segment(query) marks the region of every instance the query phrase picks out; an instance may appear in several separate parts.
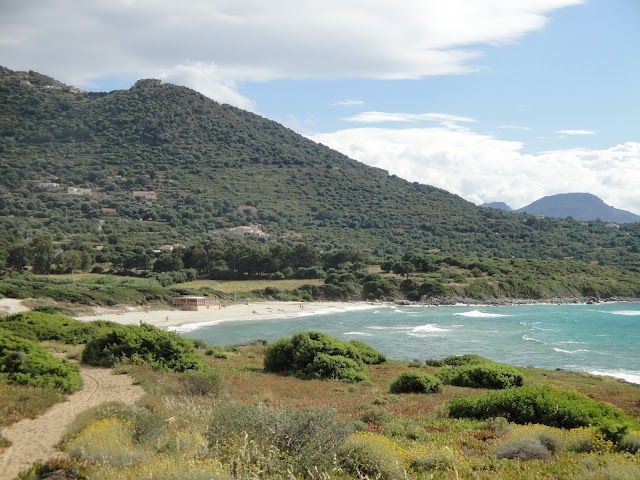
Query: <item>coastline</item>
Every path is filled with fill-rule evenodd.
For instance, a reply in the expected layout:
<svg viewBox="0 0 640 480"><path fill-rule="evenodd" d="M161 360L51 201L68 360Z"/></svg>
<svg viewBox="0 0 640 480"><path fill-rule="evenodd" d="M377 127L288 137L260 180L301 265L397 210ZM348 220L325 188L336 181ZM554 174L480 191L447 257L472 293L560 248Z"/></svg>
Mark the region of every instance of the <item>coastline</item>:
<svg viewBox="0 0 640 480"><path fill-rule="evenodd" d="M216 310L190 311L173 309L151 310L134 309L130 307L126 307L118 311L113 310L106 313L74 317L78 320L86 322L98 320L107 320L122 324L135 325L146 323L161 328L182 332L191 331L204 326L231 321L262 320L281 318L290 318L376 308L387 304L379 302L323 302L319 301L311 302L263 301L228 305Z"/></svg>
<svg viewBox="0 0 640 480"><path fill-rule="evenodd" d="M122 324L135 325L143 323L154 325L159 328L182 332L189 332L199 328L224 322L254 320L263 320L300 317L395 306L433 307L442 306L475 307L493 307L517 305L559 305L638 302L638 299L614 298L604 300L592 298L560 298L536 300L532 299L487 299L479 300L467 298L443 297L419 302L397 299L387 299L383 301L315 301L311 302L263 301L224 305L220 309L197 311L180 310L172 308L152 309L141 307L121 306L111 310L98 310L92 315L74 316L78 320L86 322L98 320L107 320Z"/></svg>

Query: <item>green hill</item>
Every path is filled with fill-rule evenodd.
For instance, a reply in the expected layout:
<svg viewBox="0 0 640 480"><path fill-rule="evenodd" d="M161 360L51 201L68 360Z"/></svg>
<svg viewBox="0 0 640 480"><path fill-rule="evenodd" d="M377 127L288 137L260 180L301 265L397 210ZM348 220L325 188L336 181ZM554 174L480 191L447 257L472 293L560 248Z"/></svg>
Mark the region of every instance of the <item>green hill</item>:
<svg viewBox="0 0 640 480"><path fill-rule="evenodd" d="M212 230L259 223L270 236L306 239L326 250L336 247L356 247L380 256L410 249L479 256L577 259L630 266L640 264L640 224L629 224L613 230L601 222L583 222L521 215L478 207L439 188L408 182L379 169L366 166L267 119L227 105L221 105L192 90L152 80L140 80L129 90L102 93L85 93L34 72L16 72L0 67L0 240L5 246L47 230L58 241L73 240L100 244L114 238L146 246L197 241L209 236Z"/></svg>

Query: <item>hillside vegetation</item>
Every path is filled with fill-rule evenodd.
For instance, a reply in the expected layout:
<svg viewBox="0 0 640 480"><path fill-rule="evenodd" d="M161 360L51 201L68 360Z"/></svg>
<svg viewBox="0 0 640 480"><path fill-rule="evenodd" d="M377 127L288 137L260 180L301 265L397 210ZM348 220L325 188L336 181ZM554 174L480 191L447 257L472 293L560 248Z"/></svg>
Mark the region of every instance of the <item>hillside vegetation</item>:
<svg viewBox="0 0 640 480"><path fill-rule="evenodd" d="M194 243L208 237L210 231L242 225L261 224L270 237L307 241L324 250L355 247L377 256L415 250L489 257L559 259L567 257L608 264L639 265L640 227L637 223L611 228L600 222L579 222L522 215L477 207L461 198L434 187L407 182L380 169L368 167L262 117L212 101L194 91L153 80L138 81L130 90L84 94L36 72L16 72L0 67L0 192L0 259L7 257L6 249L39 233L50 233L64 250L71 242L89 249L100 243L155 248L165 243ZM69 186L88 190L68 191Z"/></svg>
<svg viewBox="0 0 640 480"><path fill-rule="evenodd" d="M344 342L317 332L303 332L267 345L261 340L237 347L186 349L174 333L171 342L154 341L155 353L165 358L197 359L199 370L157 366L144 355L123 357L117 372L132 374L148 393L135 407L113 402L81 413L61 444L68 457L34 465L21 479L43 478L54 470L57 478L69 478L292 479L443 479L636 478L640 472L640 408L637 401L639 386L589 374L521 368L517 383L487 386L487 380L515 369L472 355L435 360L391 361L362 342ZM0 319L0 333L11 340L11 348L33 351L37 344L19 337L21 323L33 325L36 338L61 338L63 343L48 345L59 349L82 333L88 342L88 351L98 351L90 345L105 338L105 322L98 325L93 336L74 319L40 313L26 313ZM158 330L145 327L113 327L132 346L138 336L158 340ZM0 376L0 395L9 387L31 396L50 389L46 384L29 387L5 384L6 377ZM341 365L349 358L362 375L335 376L335 369L315 368L321 365ZM468 374L473 367L483 367L465 387L449 381L455 371ZM16 394L8 399L8 409L22 400ZM10 422L4 413L0 423Z"/></svg>

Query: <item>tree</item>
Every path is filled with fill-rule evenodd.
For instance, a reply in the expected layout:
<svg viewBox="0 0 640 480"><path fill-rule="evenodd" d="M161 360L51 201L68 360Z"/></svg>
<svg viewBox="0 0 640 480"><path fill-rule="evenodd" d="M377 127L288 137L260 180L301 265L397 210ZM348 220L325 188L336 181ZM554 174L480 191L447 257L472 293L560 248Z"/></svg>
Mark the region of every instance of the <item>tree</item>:
<svg viewBox="0 0 640 480"><path fill-rule="evenodd" d="M166 253L157 258L154 263L153 267L153 271L158 272L163 272L178 271L183 269L184 265L182 260L179 255Z"/></svg>
<svg viewBox="0 0 640 480"><path fill-rule="evenodd" d="M17 271L21 271L28 265L29 261L29 248L25 245L17 245L10 248L8 252L6 263L8 267L13 269Z"/></svg>
<svg viewBox="0 0 640 480"><path fill-rule="evenodd" d="M73 273L73 271L80 268L81 264L82 257L80 252L76 250L70 250L63 252L60 261L60 265L62 269L65 273Z"/></svg>
<svg viewBox="0 0 640 480"><path fill-rule="evenodd" d="M415 271L415 266L411 262L405 261L400 261L402 262L397 262L393 264L392 269L393 273L409 278L410 274Z"/></svg>
<svg viewBox="0 0 640 480"><path fill-rule="evenodd" d="M31 259L31 263L33 267L33 273L46 275L50 273L51 267L54 261L54 246L51 236L47 234L41 234L34 237L31 242L29 248Z"/></svg>

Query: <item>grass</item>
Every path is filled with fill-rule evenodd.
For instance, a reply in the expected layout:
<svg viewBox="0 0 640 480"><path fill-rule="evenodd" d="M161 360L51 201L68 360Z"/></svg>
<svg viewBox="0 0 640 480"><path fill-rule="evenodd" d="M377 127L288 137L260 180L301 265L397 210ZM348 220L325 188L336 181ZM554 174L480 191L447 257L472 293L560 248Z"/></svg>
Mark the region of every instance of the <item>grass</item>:
<svg viewBox="0 0 640 480"><path fill-rule="evenodd" d="M402 373L407 371L434 374L436 366L409 367L407 361L367 366L370 381L356 384L333 381L307 380L264 372L263 365L266 346L257 343L243 346L219 348L226 355L207 355L201 350L202 359L216 375L212 390L194 395L184 385L197 379L185 379L184 374L155 370L143 365L117 366L116 372L131 374L148 392L135 407L107 405L85 413L65 439L66 447L74 462L86 469L89 478L236 478L290 478L285 469L296 468L302 478L344 479L355 478L440 478L445 479L472 478L498 480L512 479L640 478L640 457L617 449L593 428L564 430L547 427L510 425L503 419L477 420L448 418L443 410L444 403L456 395L466 396L487 391L446 385L441 393L429 395L410 394L394 395L389 393L390 384ZM265 413L281 423L285 418L276 414L291 409L329 409L336 412L341 421L351 421L358 430L347 438L332 463L320 471L306 470L283 452L279 453L269 436L258 437L221 429L228 423L219 423L216 415L244 404L251 407L245 414ZM528 384L546 383L578 391L594 399L609 401L635 419L640 418L640 386L586 374L526 368ZM211 429L225 434L223 443L212 443ZM627 439L631 447L637 443L637 433ZM0 397L0 405L17 402ZM278 428L292 428L283 422Z"/></svg>

